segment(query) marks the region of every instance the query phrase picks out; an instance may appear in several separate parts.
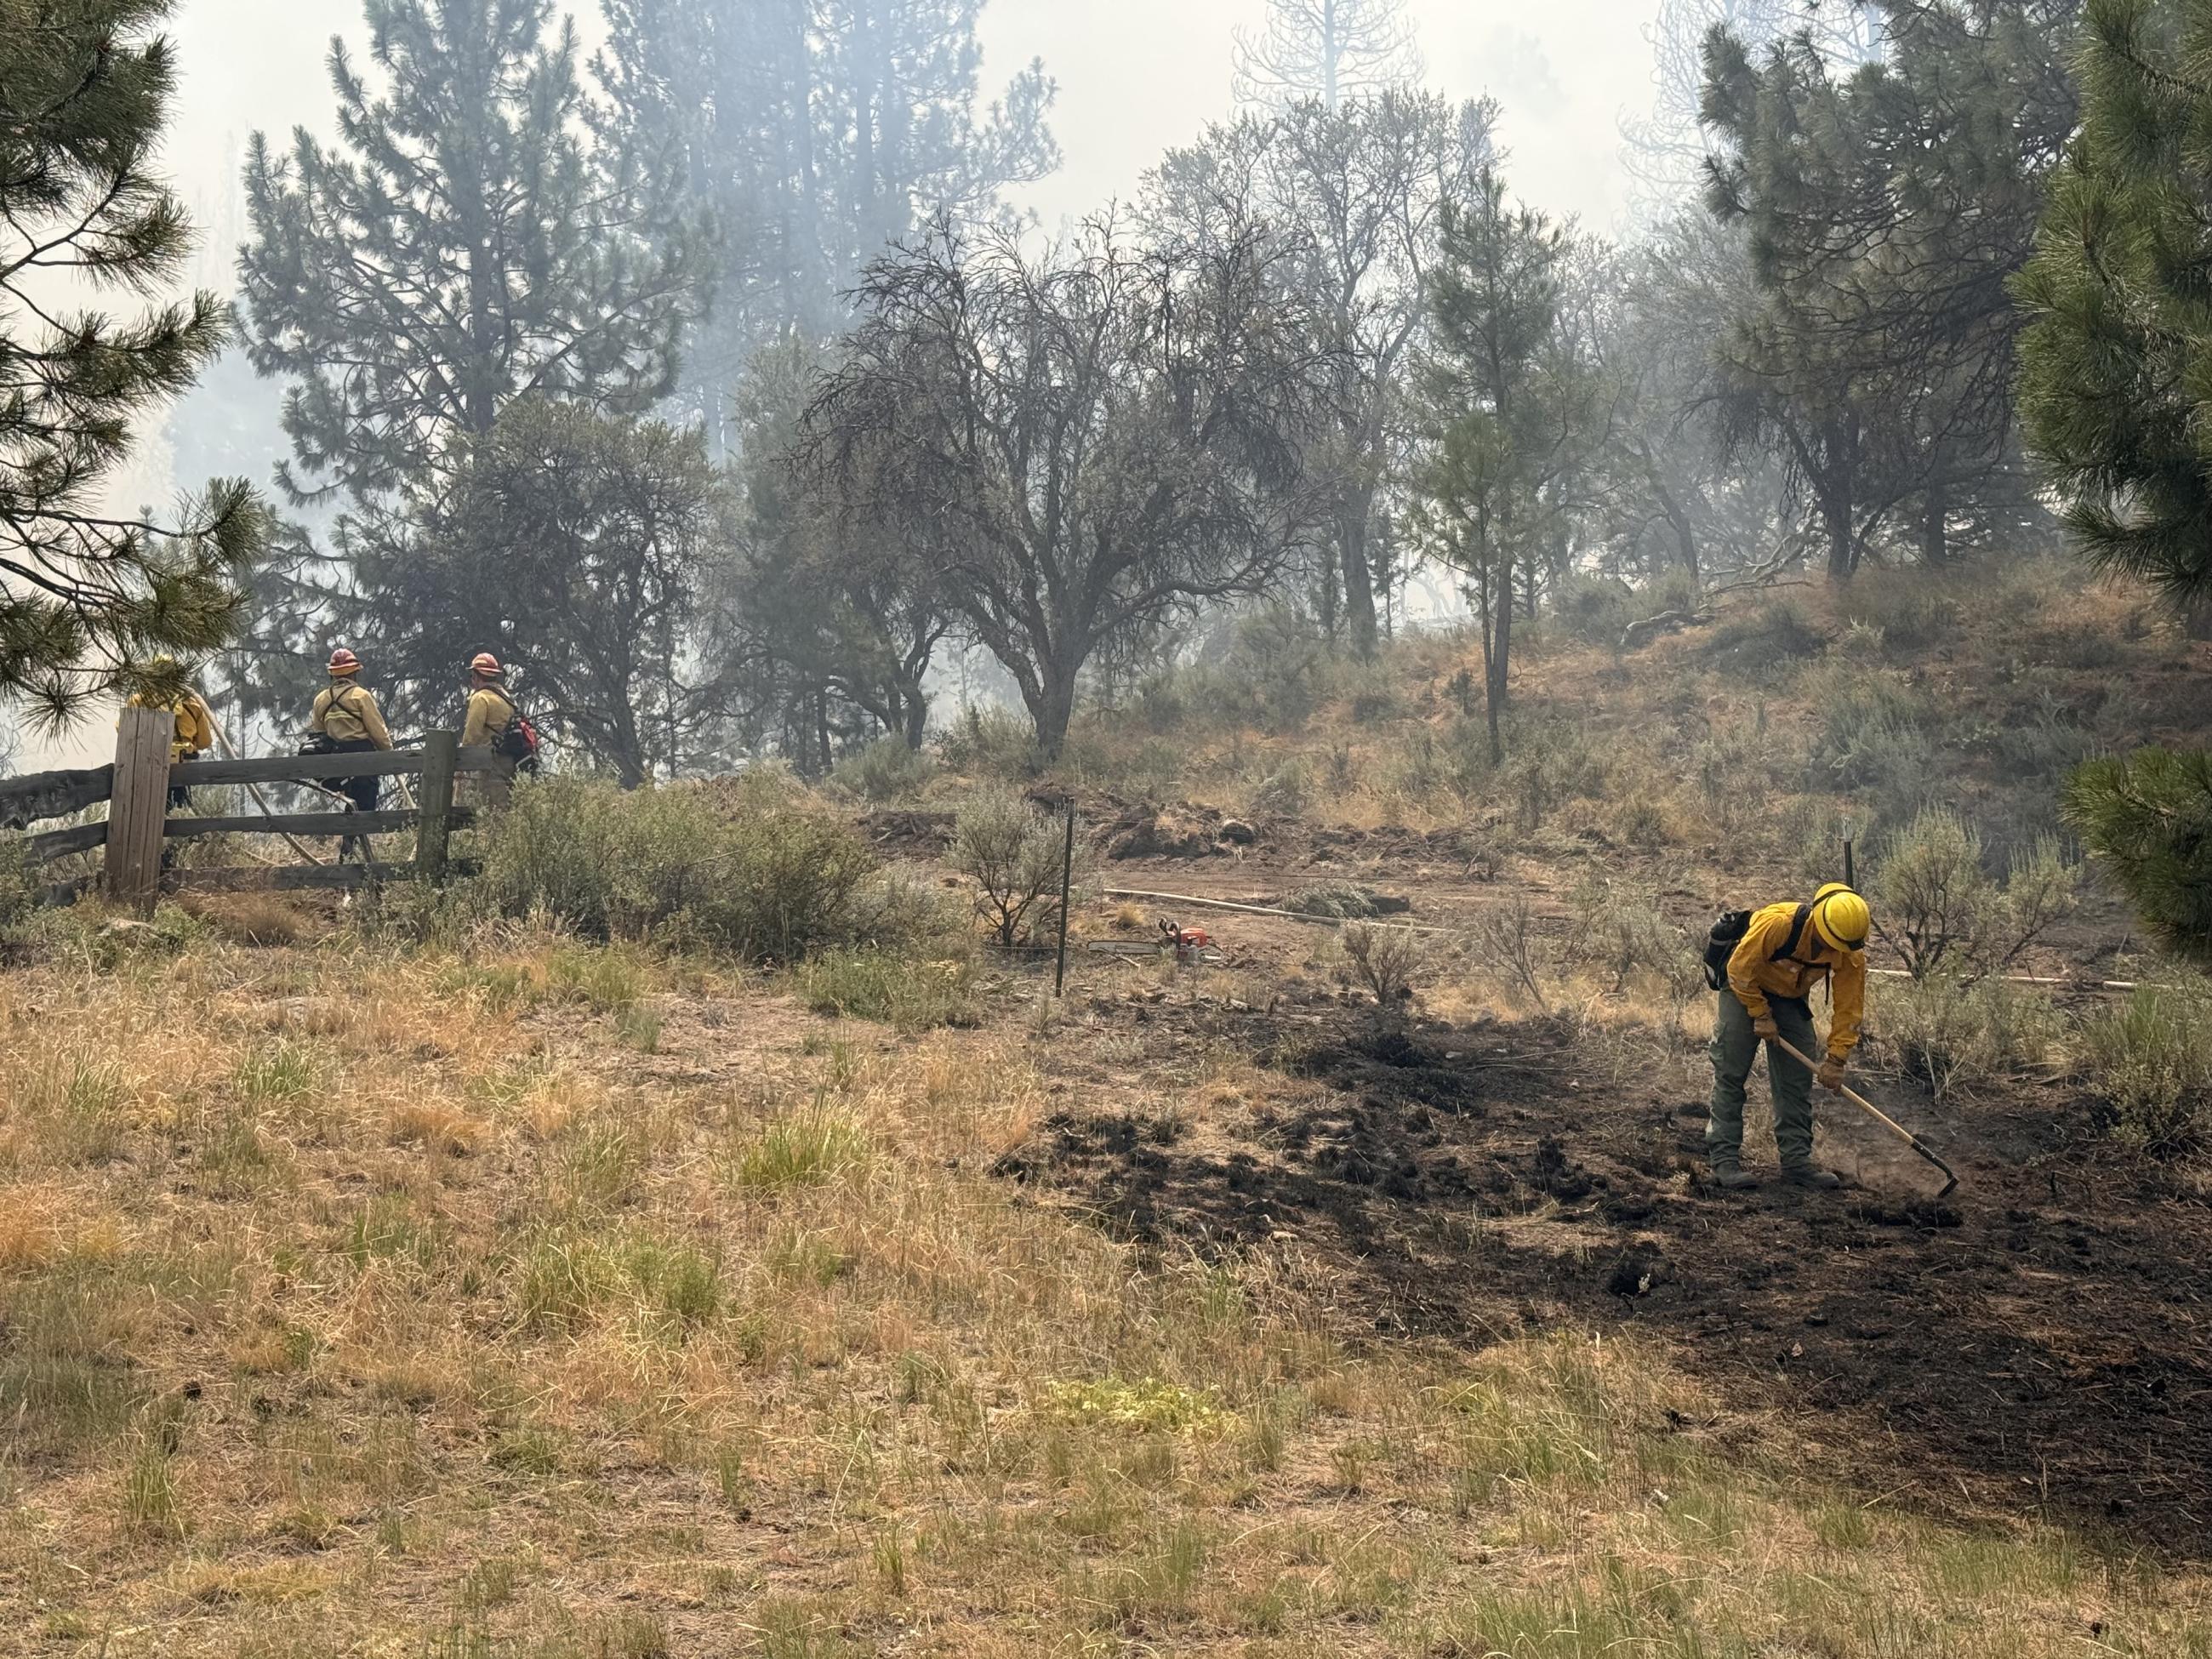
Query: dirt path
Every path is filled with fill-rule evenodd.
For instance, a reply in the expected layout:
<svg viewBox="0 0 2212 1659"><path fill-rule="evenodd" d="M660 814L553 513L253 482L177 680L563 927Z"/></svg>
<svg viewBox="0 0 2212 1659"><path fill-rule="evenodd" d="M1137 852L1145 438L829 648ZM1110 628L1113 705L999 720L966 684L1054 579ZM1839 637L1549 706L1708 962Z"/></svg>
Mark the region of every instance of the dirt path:
<svg viewBox="0 0 2212 1659"><path fill-rule="evenodd" d="M1686 1066L1668 1084L1609 1090L1587 1072L1560 1029L1546 1022L1427 1030L1395 1065L1362 1052L1358 1017L1325 1000L1261 1012L1171 992L1108 990L1051 1054L1065 1105L1000 1171L1060 1194L1127 1237L1170 1248L1231 1249L1287 1237L1342 1260L1348 1298L1370 1302L1377 1331L1473 1340L1560 1321L1636 1329L1668 1342L1724 1396L1784 1408L1870 1492L2013 1516L2048 1510L2185 1554L2201 1555L2212 1516L2212 1314L2202 1269L2212 1249L2212 1214L2106 1159L2072 1101L2053 1092L1945 1123L1945 1145L1966 1179L1950 1202L1931 1205L1925 1166L1831 1112L1825 1153L1856 1176L1844 1194L1717 1193L1698 1174L1703 1117ZM1224 1048L1243 1052L1294 1087L1243 1105L1209 1098L1198 1079ZM1133 1072L1152 1084L1131 1109Z"/></svg>

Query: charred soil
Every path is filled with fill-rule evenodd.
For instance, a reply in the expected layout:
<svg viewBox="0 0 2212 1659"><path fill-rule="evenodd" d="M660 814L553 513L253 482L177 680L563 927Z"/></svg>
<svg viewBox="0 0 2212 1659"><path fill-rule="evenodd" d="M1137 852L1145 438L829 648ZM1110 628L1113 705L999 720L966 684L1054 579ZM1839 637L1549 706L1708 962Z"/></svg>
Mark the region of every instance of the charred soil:
<svg viewBox="0 0 2212 1659"><path fill-rule="evenodd" d="M998 1170L1089 1212L1114 1232L1164 1252L1221 1251L1287 1240L1334 1260L1344 1279L1342 1301L1378 1334L1480 1342L1565 1320L1662 1339L1726 1397L1790 1414L1809 1441L1867 1489L1946 1510L2063 1516L2193 1558L2212 1514L2212 1329L2200 1266L2212 1250L2212 1214L2098 1142L2075 1101L2055 1088L1949 1115L1940 1133L1963 1184L1938 1205L1923 1167L1838 1103L1822 1105L1823 1155L1850 1173L1842 1193L1802 1193L1771 1178L1754 1192L1726 1194L1702 1179L1703 1110L1686 1060L1658 1086L1603 1082L1558 1021L1425 1026L1392 1054L1376 1054L1350 1008L1252 1010L1231 1000L1144 993L1093 1000L1088 1040L1052 1044L1061 1105ZM1200 1079L1224 1049L1240 1051L1287 1090L1212 1091ZM1136 1044L1150 1076L1180 1079L1133 1111L1123 1079Z"/></svg>

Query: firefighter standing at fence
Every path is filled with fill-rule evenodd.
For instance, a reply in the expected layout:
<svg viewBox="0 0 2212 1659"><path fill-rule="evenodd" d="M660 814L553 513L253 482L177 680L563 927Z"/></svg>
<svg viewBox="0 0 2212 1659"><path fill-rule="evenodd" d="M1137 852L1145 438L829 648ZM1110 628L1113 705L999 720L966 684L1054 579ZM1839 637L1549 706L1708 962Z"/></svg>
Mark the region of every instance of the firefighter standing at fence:
<svg viewBox="0 0 2212 1659"><path fill-rule="evenodd" d="M211 713L199 694L187 684L179 691L167 694L151 690L135 691L127 700L126 706L157 708L172 714L173 732L170 747L171 765L195 758L215 744L215 729ZM172 784L167 790L167 807L179 811L189 805L189 786ZM166 679L179 675L175 660L167 655L155 658L149 665L152 672Z"/></svg>
<svg viewBox="0 0 2212 1659"><path fill-rule="evenodd" d="M392 740L374 694L360 683L361 662L351 650L341 647L333 652L328 664L330 684L315 697L309 726L317 752L335 754L392 750ZM347 796L357 812L374 812L377 808L382 780L377 775L325 778L322 786ZM347 836L341 841L340 858L367 852L366 837Z"/></svg>

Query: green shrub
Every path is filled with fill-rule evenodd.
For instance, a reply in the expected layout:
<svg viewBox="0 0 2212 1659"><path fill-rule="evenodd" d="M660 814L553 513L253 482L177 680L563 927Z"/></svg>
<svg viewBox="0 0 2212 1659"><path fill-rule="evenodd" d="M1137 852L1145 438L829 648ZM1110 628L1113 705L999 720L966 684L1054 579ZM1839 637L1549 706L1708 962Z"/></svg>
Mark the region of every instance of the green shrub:
<svg viewBox="0 0 2212 1659"><path fill-rule="evenodd" d="M1292 607L1277 603L1241 619L1221 674L1212 677L1212 687L1227 708L1244 722L1270 731L1296 730L1310 716L1324 690L1328 659L1326 644L1310 621Z"/></svg>
<svg viewBox="0 0 2212 1659"><path fill-rule="evenodd" d="M1314 763L1303 756L1293 757L1261 775L1250 792L1250 805L1255 811L1295 816L1303 813L1314 799L1316 787Z"/></svg>
<svg viewBox="0 0 2212 1659"><path fill-rule="evenodd" d="M1405 686L1400 672L1393 663L1380 660L1340 664L1337 671L1338 691L1346 702L1349 716L1357 724L1374 724L1401 717L1406 713Z"/></svg>
<svg viewBox="0 0 2212 1659"><path fill-rule="evenodd" d="M969 964L959 959L925 960L892 951L861 949L830 951L801 965L793 975L799 993L813 1012L831 1017L875 1019L910 1033L947 1024L970 1024L975 1020Z"/></svg>
<svg viewBox="0 0 2212 1659"><path fill-rule="evenodd" d="M1498 787L1513 809L1517 826L1524 832L1532 831L1570 800L1601 797L1606 788L1606 769L1597 744L1581 725L1565 721L1517 725L1508 738L1506 759L1498 774Z"/></svg>
<svg viewBox="0 0 2212 1659"><path fill-rule="evenodd" d="M1037 744L1034 726L1025 716L1002 708L980 708L970 704L939 739L939 755L945 767L960 774L1013 781L1034 776L1044 769L1044 760Z"/></svg>
<svg viewBox="0 0 2212 1659"><path fill-rule="evenodd" d="M1910 809L1933 791L1939 779L1932 729L1938 717L1925 696L1889 674L1852 662L1832 659L1808 668L1800 678L1799 693L1817 709L1820 723L1809 757L1810 786L1816 789L1864 789L1872 791L1893 811Z"/></svg>
<svg viewBox="0 0 2212 1659"><path fill-rule="evenodd" d="M1668 988L1686 993L1701 981L1701 968L1684 930L1667 919L1652 889L1635 884L1591 877L1580 884L1570 901L1577 920L1571 954L1610 975L1613 993L1624 992L1635 975L1648 974Z"/></svg>
<svg viewBox="0 0 2212 1659"><path fill-rule="evenodd" d="M1000 788L981 791L958 810L949 863L976 884L975 909L999 945L1009 946L1026 943L1054 927L1059 915L1065 849L1065 827L1014 791ZM1075 879L1082 880L1088 861L1088 842L1077 837Z"/></svg>
<svg viewBox="0 0 2212 1659"><path fill-rule="evenodd" d="M2093 756L2098 746L2095 735L2045 693L2031 708L2010 709L1990 735L1990 749L2008 781L2047 785Z"/></svg>
<svg viewBox="0 0 2212 1659"><path fill-rule="evenodd" d="M830 771L830 782L866 800L878 804L919 796L938 769L935 760L896 738L886 738L840 757Z"/></svg>
<svg viewBox="0 0 2212 1659"><path fill-rule="evenodd" d="M1692 773L1706 820L1723 833L1735 833L1745 820L1762 817L1770 807L1769 791L1764 781L1769 745L1762 703L1757 720L1748 726L1735 724L1712 728L1698 739L1692 749Z"/></svg>
<svg viewBox="0 0 2212 1659"><path fill-rule="evenodd" d="M2111 1107L2114 1135L2124 1143L2157 1156L2172 1156L2201 1147L2212 1127L2212 985L2198 979L2172 989L2140 988L2121 1006L2100 1012L2085 1023L2082 1032L2088 1085Z"/></svg>
<svg viewBox="0 0 2212 1659"><path fill-rule="evenodd" d="M1426 964L1428 951L1423 936L1409 927L1384 925L1355 920L1340 929L1340 942L1353 977L1373 996L1373 1035L1380 1041L1389 1042L1403 1036L1414 997L1413 981Z"/></svg>
<svg viewBox="0 0 2212 1659"><path fill-rule="evenodd" d="M2080 866L2067 860L2055 839L2045 837L2017 849L2002 886L1985 870L1980 834L1955 811L1939 806L1925 809L1887 841L1868 888L1876 933L1898 951L1912 978L1923 981L1940 970L1990 972L2002 967L2074 907L2078 893Z"/></svg>
<svg viewBox="0 0 2212 1659"><path fill-rule="evenodd" d="M2063 1023L2047 995L1991 977L1967 988L1946 976L1878 988L1875 1025L1881 1042L1894 1054L1903 1072L1939 1100L1958 1089L1997 1082L2046 1062L2062 1032Z"/></svg>
<svg viewBox="0 0 2212 1659"><path fill-rule="evenodd" d="M1637 617L1636 596L1627 583L1616 577L1575 572L1556 585L1551 600L1551 612L1562 631L1590 645L1617 646L1626 626Z"/></svg>
<svg viewBox="0 0 2212 1659"><path fill-rule="evenodd" d="M1488 793L1496 772L1490 759L1486 727L1480 718L1462 716L1451 720L1440 727L1420 726L1406 737L1385 763L1386 788L1406 799L1419 804L1448 799L1455 806L1462 806Z"/></svg>
<svg viewBox="0 0 2212 1659"><path fill-rule="evenodd" d="M851 827L833 817L782 773L763 768L732 782L623 790L599 781L556 775L521 787L483 836L483 871L475 886L481 902L500 915L549 916L594 939L652 939L707 948L750 959L796 959L830 945L870 942L872 890L881 884L877 861Z"/></svg>

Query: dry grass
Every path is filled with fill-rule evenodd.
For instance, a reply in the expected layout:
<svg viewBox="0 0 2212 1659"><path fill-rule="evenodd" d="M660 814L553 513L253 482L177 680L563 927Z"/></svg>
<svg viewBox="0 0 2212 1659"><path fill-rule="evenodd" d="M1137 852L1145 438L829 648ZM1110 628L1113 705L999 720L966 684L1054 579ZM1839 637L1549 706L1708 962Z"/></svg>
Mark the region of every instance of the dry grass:
<svg viewBox="0 0 2212 1659"><path fill-rule="evenodd" d="M1196 1653L1298 1655L2078 1654L2094 1624L2106 1652L2212 1652L2209 1586L2057 1530L1963 1533L1842 1497L1800 1474L1808 1449L1723 1415L1651 1350L1570 1332L1474 1352L1377 1344L1331 1311L1329 1267L1291 1248L1223 1265L1152 1266L987 1173L1046 1110L1021 1024L898 1039L879 1025L821 1021L772 993L696 980L668 994L659 1052L641 1055L617 1030L646 970L525 938L499 963L204 945L106 974L49 965L0 981L0 1651L33 1654L555 1656ZM1254 1086L1246 1061L1207 1066L1192 1109Z"/></svg>

